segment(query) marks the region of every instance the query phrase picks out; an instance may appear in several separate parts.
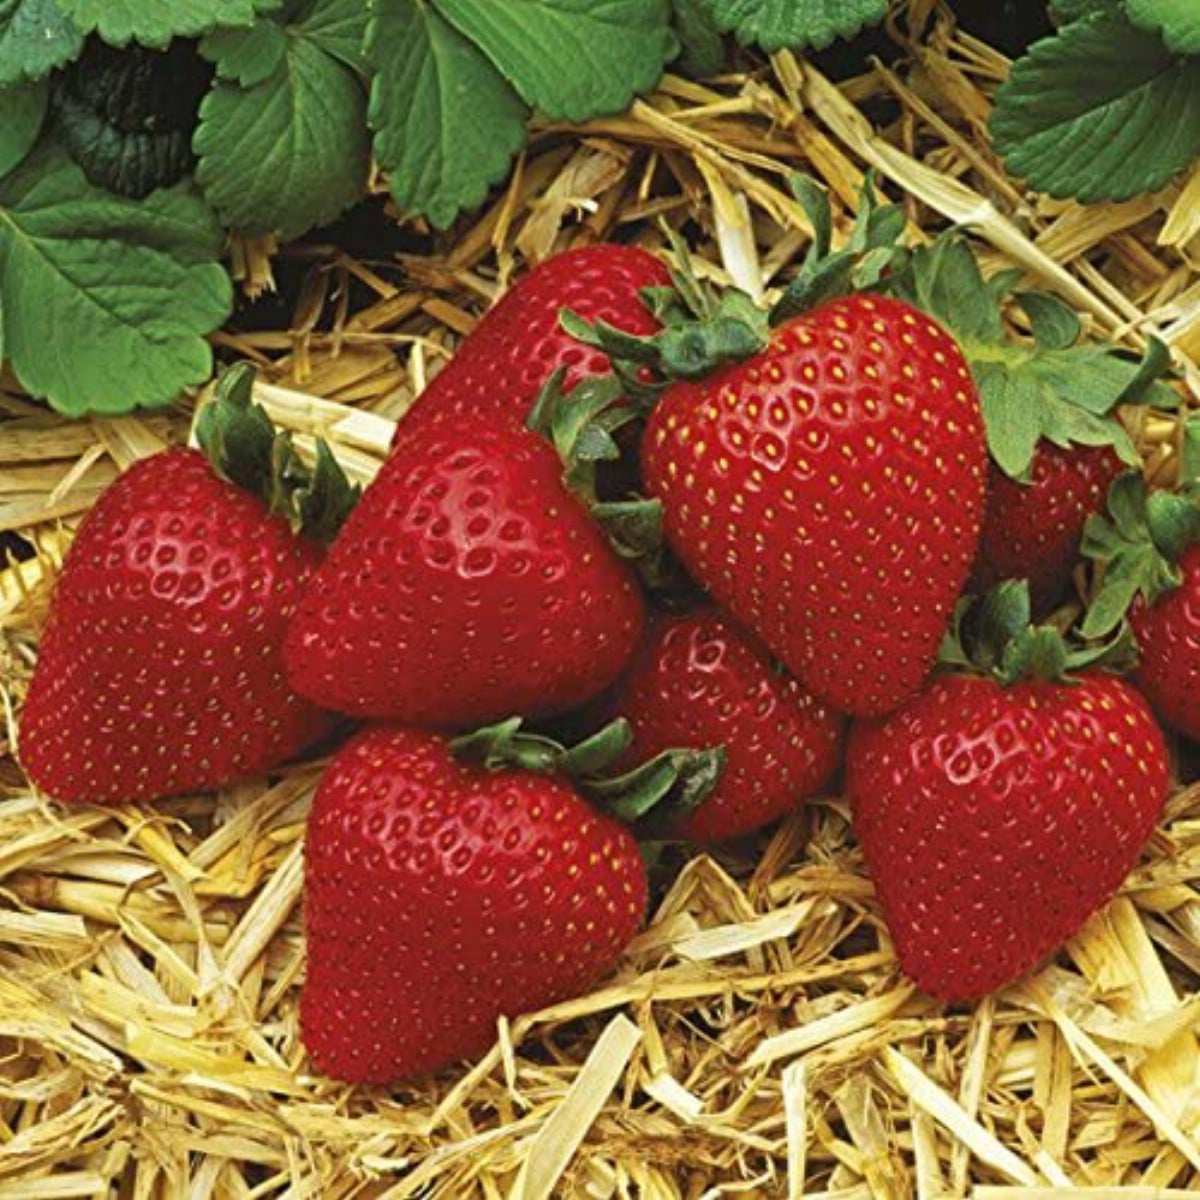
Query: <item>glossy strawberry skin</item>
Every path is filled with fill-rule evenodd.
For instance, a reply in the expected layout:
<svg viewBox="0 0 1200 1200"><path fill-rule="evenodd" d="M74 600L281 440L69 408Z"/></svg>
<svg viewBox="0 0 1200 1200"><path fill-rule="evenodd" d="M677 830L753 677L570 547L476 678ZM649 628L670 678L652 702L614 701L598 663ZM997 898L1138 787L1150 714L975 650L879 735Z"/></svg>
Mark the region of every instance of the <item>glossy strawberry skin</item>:
<svg viewBox="0 0 1200 1200"><path fill-rule="evenodd" d="M338 753L324 776L311 813L307 843L305 905L309 960L301 1005L302 1037L319 1070L348 1082L386 1083L427 1072L484 1050L494 1041L498 1016L515 1016L577 995L611 969L645 913L648 886L636 843L624 826L593 810L562 780L515 770L490 771L456 762L442 737L412 730L378 727L364 731Z"/></svg>
<svg viewBox="0 0 1200 1200"><path fill-rule="evenodd" d="M679 616L654 621L617 693L612 709L629 720L634 731L633 757L640 762L670 748L724 746L728 758L715 792L673 830L678 836L704 841L722 841L749 834L789 813L827 782L839 765L844 723L842 716L806 694L797 682L778 671L764 647L717 609L710 609Z"/></svg>
<svg viewBox="0 0 1200 1200"><path fill-rule="evenodd" d="M988 994L1023 976L1069 937L1116 892L1141 853L1166 800L1169 766L1161 733L1141 696L1126 682L1105 674L1086 674L1070 685L1026 681L1005 689L992 680L962 675L943 676L889 718L855 725L848 742L847 779L855 826L904 970L927 992L949 1002Z"/></svg>
<svg viewBox="0 0 1200 1200"><path fill-rule="evenodd" d="M106 491L82 525L57 583L21 725L20 756L28 776L51 797L67 802L139 801L216 787L284 762L330 729L332 719L295 694L286 683L282 650L286 626L321 555L319 546L293 534L283 519L269 516L260 500L217 478L200 452L172 449L137 463Z"/></svg>
<svg viewBox="0 0 1200 1200"><path fill-rule="evenodd" d="M1111 447L1074 446L1066 450L1043 442L1035 453L1030 484L1016 483L993 465L979 553L972 578L972 589L981 594L1006 579L1026 579L1029 583L1034 612L1050 611L1068 589L1088 516L1103 512L1109 485L1125 468Z"/></svg>
<svg viewBox="0 0 1200 1200"><path fill-rule="evenodd" d="M1163 721L1187 737L1200 740L1200 543L1189 548L1178 561L1183 580L1181 586L1161 596L1150 607L1138 596L1130 610L1130 622L1141 652L1136 681Z"/></svg>
<svg viewBox="0 0 1200 1200"><path fill-rule="evenodd" d="M728 611L758 634L808 691L849 714L886 713L916 691L928 672L977 549L984 502L987 456L978 399L968 367L950 335L918 311L890 298L862 295L839 300L778 327L767 350L702 382L669 388L651 416L643 446L643 469L649 491L663 501L667 540L691 572Z"/></svg>
<svg viewBox="0 0 1200 1200"><path fill-rule="evenodd" d="M562 252L544 261L514 285L493 308L488 311L400 422L392 446L400 445L430 423L469 416L490 422L523 423L548 377L561 367L566 370L565 390L570 391L583 378L609 373L610 365L604 353L584 346L560 328L561 309L569 308L589 322L602 320L625 332L648 337L660 327L638 295L641 288L668 286L671 274L658 258L638 248L614 244L601 244Z"/></svg>
<svg viewBox="0 0 1200 1200"><path fill-rule="evenodd" d="M562 463L547 441L524 429L492 427L466 419L439 423L400 446L365 493L308 589L289 633L286 653L290 680L300 693L337 712L438 728L466 728L517 714L535 717L581 705L613 682L633 652L644 622L644 606L636 580L615 554L582 503L562 483Z"/></svg>

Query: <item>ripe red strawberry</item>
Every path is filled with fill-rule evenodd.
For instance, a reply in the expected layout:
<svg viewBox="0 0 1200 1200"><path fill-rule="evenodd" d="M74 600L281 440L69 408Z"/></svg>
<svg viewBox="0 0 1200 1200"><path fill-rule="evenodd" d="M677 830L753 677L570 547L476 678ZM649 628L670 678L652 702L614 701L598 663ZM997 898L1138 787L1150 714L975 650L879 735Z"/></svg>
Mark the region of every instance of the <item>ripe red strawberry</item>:
<svg viewBox="0 0 1200 1200"><path fill-rule="evenodd" d="M1126 613L1141 653L1136 682L1164 721L1187 737L1200 740L1200 484L1192 483L1179 492L1159 491L1148 493L1140 475L1132 473L1120 477L1111 487L1108 500L1109 520L1097 515L1089 520L1084 543L1085 553L1104 567L1083 628L1086 634L1097 636L1110 632Z"/></svg>
<svg viewBox="0 0 1200 1200"><path fill-rule="evenodd" d="M1072 934L1115 893L1143 850L1166 799L1169 775L1164 740L1144 701L1128 682L1092 669L1067 682L1039 679L1017 681L953 673L936 679L897 712L853 727L848 745L847 778L855 825L903 968L927 993L952 1002L992 992L1025 974ZM1043 652L1034 642L1058 637L1045 629L1029 633L1030 645L1003 660L1009 665Z"/></svg>
<svg viewBox="0 0 1200 1200"><path fill-rule="evenodd" d="M639 298L640 289L670 284L667 267L652 254L632 246L601 244L562 252L544 261L512 287L460 345L450 362L437 374L399 425L392 445L400 445L430 423L448 418L473 417L495 424L501 418L519 424L525 420L547 378L560 367L566 370L565 388L569 391L584 378L609 373L609 360L601 351L583 346L563 330L558 317L565 307L590 321L601 320L627 333L645 335L657 331L659 324Z"/></svg>
<svg viewBox="0 0 1200 1200"><path fill-rule="evenodd" d="M954 341L938 324L902 302L868 293L835 301L777 327L766 349L699 382L669 386L650 417L643 446L643 470L648 490L663 503L666 539L691 572L730 613L754 630L808 691L848 713L873 715L893 708L918 689L930 668L976 550L984 505L986 450L978 399L969 369Z"/></svg>
<svg viewBox="0 0 1200 1200"><path fill-rule="evenodd" d="M1138 685L1165 722L1189 738L1200 740L1200 544L1194 544L1179 558L1178 567L1182 577L1180 585L1149 605L1139 598L1130 611L1130 621L1142 655L1136 678Z"/></svg>
<svg viewBox="0 0 1200 1200"><path fill-rule="evenodd" d="M20 729L20 760L32 781L58 801L95 803L145 800L219 786L285 761L331 728L331 718L295 694L285 680L282 648L286 626L323 551L315 541L296 536L283 515L272 515L261 498L217 475L202 453L172 449L136 463L107 490L79 529L56 587ZM226 374L211 429L224 451L228 421L239 427L227 436L242 458L222 464L240 479L247 466L268 487L274 435L262 410L248 408L251 375L237 369ZM297 520L302 468L291 460L289 486L278 494L286 512ZM340 486L340 504L353 500L343 481L323 473L323 483Z"/></svg>
<svg viewBox="0 0 1200 1200"><path fill-rule="evenodd" d="M550 444L531 430L462 419L431 424L397 449L368 490L309 587L289 633L286 653L290 682L302 694L335 711L435 727L466 727L512 714L543 715L579 706L613 682L631 655L644 622L644 606L637 583L581 500L565 485L563 464ZM583 402L577 389L559 410L574 410Z"/></svg>
<svg viewBox="0 0 1200 1200"><path fill-rule="evenodd" d="M648 885L636 841L621 823L591 808L564 776L507 766L488 770L455 757L465 747L433 734L392 727L366 729L338 753L322 780L309 821L305 901L309 961L301 1006L302 1037L320 1070L349 1082L385 1083L423 1073L483 1050L494 1040L497 1020L570 998L610 970L644 916ZM489 762L506 752L489 744L477 750Z"/></svg>
<svg viewBox="0 0 1200 1200"><path fill-rule="evenodd" d="M1087 517L1103 510L1109 484L1126 468L1110 446L1072 446L1066 449L1041 441L1035 453L1028 485L1012 479L994 465L991 469L987 505L979 553L972 578L972 589L984 593L1005 579L1027 579L1035 611L1048 611L1060 600L1070 583L1071 573L1080 555L1080 545Z"/></svg>
<svg viewBox="0 0 1200 1200"><path fill-rule="evenodd" d="M633 750L642 758L678 746L724 746L727 759L720 783L703 804L673 827L680 836L713 842L743 836L785 815L826 783L839 764L844 719L806 694L800 685L777 669L764 648L717 609L658 619L650 628L629 671L620 684L612 707L630 721L634 733Z"/></svg>

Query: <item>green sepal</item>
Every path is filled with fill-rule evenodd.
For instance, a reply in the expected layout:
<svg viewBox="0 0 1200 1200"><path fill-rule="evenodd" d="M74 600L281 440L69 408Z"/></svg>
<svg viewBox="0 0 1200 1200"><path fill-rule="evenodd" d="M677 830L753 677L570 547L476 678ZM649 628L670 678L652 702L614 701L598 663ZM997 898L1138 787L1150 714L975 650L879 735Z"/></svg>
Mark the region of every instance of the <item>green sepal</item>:
<svg viewBox="0 0 1200 1200"><path fill-rule="evenodd" d="M213 401L201 408L196 424L197 441L219 477L261 498L271 514L285 517L292 529L322 543L332 541L361 495L361 486L351 484L323 439L318 440L314 465L310 467L296 452L289 432L276 430L264 408L253 401L254 366L243 362L231 366L221 374Z"/></svg>
<svg viewBox="0 0 1200 1200"><path fill-rule="evenodd" d="M672 380L705 378L727 363L743 361L764 349L769 339L769 317L747 294L733 287L719 291L702 283L692 271L688 249L675 230L666 229L674 259L671 270L673 287L644 288L639 295L663 328L654 334L645 336L628 334L600 320L591 324L568 309L559 314L562 328L577 340L605 353L627 396L647 409Z"/></svg>
<svg viewBox="0 0 1200 1200"><path fill-rule="evenodd" d="M601 525L617 555L653 572L653 565L664 553L661 502L637 496L622 500L600 500L597 485L597 465L621 459L621 448L613 435L620 429L642 417L642 409L627 400L622 382L614 375L585 378L568 393L563 390L565 371L559 368L543 386L526 422L528 428L551 442L563 463L563 484L586 504L592 517Z"/></svg>
<svg viewBox="0 0 1200 1200"><path fill-rule="evenodd" d="M1001 470L1013 480L1029 482L1037 446L1044 440L1065 449L1073 445L1109 446L1131 467L1140 462L1136 447L1114 412L1120 404L1148 404L1160 407L1177 407L1178 394L1159 380L1170 370L1170 356L1163 344L1152 338L1143 359L1137 361L1108 345L1087 340L1077 315L1056 296L1018 289L1021 271L1005 271L985 280L973 250L960 230L949 230L931 244L913 251L906 269L894 272L883 284L883 289L934 316L953 333L972 369L980 397L990 454ZM1021 307L1033 338L1019 341L1010 334L1004 319L1004 306L1011 302Z"/></svg>
<svg viewBox="0 0 1200 1200"><path fill-rule="evenodd" d="M1178 492L1157 491L1149 493L1140 474L1132 471L1117 478L1109 488L1107 517L1094 514L1086 522L1082 548L1083 555L1099 565L1097 584L1081 629L1085 636L1102 636L1119 626L1138 594L1149 604L1179 586L1183 577L1176 562L1187 548L1200 540L1200 488L1188 485Z"/></svg>
<svg viewBox="0 0 1200 1200"><path fill-rule="evenodd" d="M910 251L901 243L906 227L906 217L900 205L879 205L872 174L868 174L864 184L854 228L844 248L837 251L832 250L833 218L828 192L809 177L793 173L789 185L813 226L814 237L800 271L770 312L770 323L776 325L841 296L875 288L884 278L906 267Z"/></svg>
<svg viewBox="0 0 1200 1200"><path fill-rule="evenodd" d="M982 597L965 597L957 606L952 627L944 641L938 660L944 665L975 671L990 677L1006 687L1028 678L1070 683L1074 673L1100 665L1117 672L1130 669L1137 650L1127 623L1121 623L1112 637L1102 643L1085 643L1067 636L1056 625L1033 625L1028 583L1024 580L1007 580Z"/></svg>
<svg viewBox="0 0 1200 1200"><path fill-rule="evenodd" d="M632 733L628 720L618 718L570 749L551 737L523 731L523 719L516 716L452 740L451 751L462 760L476 763L489 770L518 769L564 776L605 811L631 825L651 813L677 818L691 811L708 797L719 781L727 757L723 746L704 750L669 749L627 771L615 775L608 773L631 746Z"/></svg>
<svg viewBox="0 0 1200 1200"><path fill-rule="evenodd" d="M621 776L612 779L593 781L584 788L610 814L627 823L635 823L651 813L669 820L677 820L694 811L712 792L721 778L727 756L723 746L700 751L670 748Z"/></svg>

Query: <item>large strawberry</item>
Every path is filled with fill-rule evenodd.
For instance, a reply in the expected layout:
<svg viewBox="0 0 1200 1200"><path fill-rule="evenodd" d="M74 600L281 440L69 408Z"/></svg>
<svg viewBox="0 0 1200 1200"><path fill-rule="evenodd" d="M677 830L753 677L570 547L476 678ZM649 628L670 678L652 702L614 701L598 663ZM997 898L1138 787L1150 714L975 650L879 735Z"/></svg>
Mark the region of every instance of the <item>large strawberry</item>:
<svg viewBox="0 0 1200 1200"><path fill-rule="evenodd" d="M566 370L565 387L569 392L581 379L609 373L609 360L600 350L582 346L561 328L558 316L565 307L592 321L602 321L630 334L651 334L659 324L640 298L640 290L670 283L668 268L656 256L632 246L602 244L561 252L541 263L509 290L460 345L450 362L436 375L397 428L393 445L400 445L429 424L448 418L471 417L493 424L504 422L522 424L547 378L559 368Z"/></svg>
<svg viewBox="0 0 1200 1200"><path fill-rule="evenodd" d="M286 626L323 552L319 538L330 535L355 496L323 449L315 477L296 460L285 437L277 438L262 408L250 404L252 371L234 367L221 381L218 400L201 417L202 442L213 458L186 448L166 451L137 463L106 491L80 528L54 592L20 729L20 758L31 779L53 798L70 802L139 801L222 785L285 761L331 727L329 717L294 693L285 680L282 649ZM301 525L314 537L296 536Z"/></svg>
<svg viewBox="0 0 1200 1200"><path fill-rule="evenodd" d="M1003 273L986 282L968 244L956 232L916 252L894 291L944 323L959 341L979 388L991 459L987 507L971 587L982 593L1006 578L1028 580L1035 613L1050 611L1068 588L1088 515L1101 511L1108 485L1125 464L1137 465L1137 452L1114 410L1122 403L1176 403L1178 398L1156 380L1169 363L1169 356L1156 344L1141 363L1103 343L1088 340L1075 313L1052 295L1014 290L1020 273ZM1015 338L1005 320L1006 306L1026 324L1031 336Z"/></svg>
<svg viewBox="0 0 1200 1200"><path fill-rule="evenodd" d="M727 759L721 782L706 801L676 824L674 831L681 836L714 842L748 834L790 812L827 782L839 764L844 719L810 696L772 661L765 649L719 610L708 609L679 616L663 617L652 624L614 698L612 707L630 721L634 734L633 750L642 758L679 745L724 746Z"/></svg>
<svg viewBox="0 0 1200 1200"><path fill-rule="evenodd" d="M1138 691L1117 677L1095 669L1096 651L1068 652L1056 630L1028 626L1029 604L1024 585L1009 584L987 599L999 633L979 638L974 657L986 673L940 675L893 715L854 726L847 750L847 779L854 820L902 967L923 989L944 1000L963 1000L992 992L1025 974L1072 934L1117 891L1146 844L1168 793L1168 760L1161 733Z"/></svg>
<svg viewBox="0 0 1200 1200"><path fill-rule="evenodd" d="M1102 574L1084 625L1085 632L1098 637L1109 632L1126 612L1142 655L1136 676L1137 683L1166 723L1192 739L1200 739L1200 484L1193 483L1177 492L1161 491L1147 492L1140 476L1134 472L1118 479L1109 491L1109 519L1097 516L1090 519L1084 544L1085 554L1102 565Z"/></svg>
<svg viewBox="0 0 1200 1200"><path fill-rule="evenodd" d="M517 720L451 743L434 734L389 726L365 730L337 754L321 782L309 821L305 901L309 961L301 1006L302 1037L320 1070L347 1081L384 1083L422 1073L483 1050L494 1040L497 1017L531 1011L576 995L612 968L644 916L648 886L637 844L623 824L588 805L569 777L592 777L627 746L627 730L614 726L572 751L520 733ZM693 791L692 802L712 783L714 756L675 753L605 786L619 784L634 816L672 792Z"/></svg>
<svg viewBox="0 0 1200 1200"><path fill-rule="evenodd" d="M977 546L984 499L985 447L978 398L967 366L952 338L936 323L902 302L868 293L834 301L776 328L766 349L701 381L680 383L667 390L649 418L643 449L643 468L648 492L663 502L666 539L681 560L722 605L757 633L808 691L849 713L887 712L917 690L930 668Z"/></svg>
<svg viewBox="0 0 1200 1200"><path fill-rule="evenodd" d="M624 521L629 512L620 505L589 506L568 481L592 498L590 466L616 451L608 432L632 414L613 405L620 389L612 378L580 384L568 398L552 384L538 415L570 463L566 469L554 445L529 429L462 418L433 424L399 446L367 491L308 588L288 636L288 677L300 693L335 711L436 727L463 727L499 719L510 713L544 715L578 706L612 683L631 655L643 626L644 606L637 580L607 538L592 512Z"/></svg>

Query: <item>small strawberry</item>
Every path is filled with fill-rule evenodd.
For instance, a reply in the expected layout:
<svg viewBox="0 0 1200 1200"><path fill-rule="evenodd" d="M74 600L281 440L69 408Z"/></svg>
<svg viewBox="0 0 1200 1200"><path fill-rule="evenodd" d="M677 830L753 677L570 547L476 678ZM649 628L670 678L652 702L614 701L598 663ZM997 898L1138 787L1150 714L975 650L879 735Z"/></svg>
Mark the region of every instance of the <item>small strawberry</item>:
<svg viewBox="0 0 1200 1200"><path fill-rule="evenodd" d="M331 728L331 718L295 694L285 680L282 649L286 626L323 552L319 542L293 533L303 525L314 537L327 536L356 497L323 447L315 476L296 459L285 436L277 438L263 409L250 403L253 372L239 366L224 374L217 401L201 414L201 439L213 462L195 450L169 450L138 462L107 490L80 527L57 584L21 724L20 758L29 777L50 796L63 801L97 803L145 800L224 785L287 760Z"/></svg>
<svg viewBox="0 0 1200 1200"><path fill-rule="evenodd" d="M1068 587L1074 566L1080 557L1080 546L1087 517L1102 510L1109 485L1126 467L1109 446L1073 446L1067 449L1041 442L1033 456L1030 481L1027 485L1011 478L993 464L991 469L987 505L978 557L972 579L972 589L981 593L1008 579L1027 579L1035 612L1050 611Z"/></svg>
<svg viewBox="0 0 1200 1200"><path fill-rule="evenodd" d="M1165 723L1191 739L1200 739L1200 483L1191 483L1178 492L1156 491L1148 493L1139 474L1131 473L1121 477L1110 488L1108 507L1111 521L1097 515L1089 520L1084 543L1085 553L1104 567L1083 628L1086 635L1103 636L1127 613L1141 656L1135 680Z"/></svg>
<svg viewBox="0 0 1200 1200"><path fill-rule="evenodd" d="M436 727L463 727L500 719L510 712L543 715L580 706L615 680L635 647L646 615L637 580L613 548L593 514L628 524L629 510L621 505L589 505L568 486L568 480L591 498L594 461L617 453L609 433L633 414L617 405L619 386L611 379L583 383L568 397L555 385L537 415L570 463L566 469L553 445L529 429L462 419L429 425L397 449L366 493L308 588L289 634L286 653L290 680L299 693L337 712ZM634 511L654 518L655 509L642 503Z"/></svg>
<svg viewBox="0 0 1200 1200"><path fill-rule="evenodd" d="M1142 698L1127 682L1093 668L1110 648L1069 653L1056 630L1028 626L1030 608L1025 585L1008 584L983 602L1000 634L984 632L972 656L989 674L943 674L894 714L853 727L847 752L847 779L854 821L903 968L925 991L953 1002L985 995L1019 978L1080 928L1117 890L1140 856L1166 800L1169 772L1163 737ZM1065 680L1068 668L1082 673Z"/></svg>
<svg viewBox="0 0 1200 1200"><path fill-rule="evenodd" d="M309 961L301 1005L302 1038L320 1071L350 1082L385 1083L418 1075L484 1050L494 1040L497 1017L538 1009L578 994L610 970L645 915L648 883L636 841L622 823L588 805L570 777L592 778L628 746L628 729L618 722L573 751L519 732L520 721L511 721L452 743L434 734L393 727L368 728L338 752L322 780L308 823L305 903ZM712 784L715 756L675 752L600 790L621 789L631 817L670 794L692 803Z"/></svg>
<svg viewBox="0 0 1200 1200"><path fill-rule="evenodd" d="M814 699L775 666L764 648L717 609L711 609L654 621L617 691L613 708L629 720L634 733L633 749L642 758L679 745L724 746L727 759L721 782L707 800L673 827L678 835L708 842L742 837L783 816L826 783L839 764L843 727L842 717Z"/></svg>
<svg viewBox="0 0 1200 1200"><path fill-rule="evenodd" d="M510 289L460 345L450 362L437 374L398 426L393 445L402 444L431 422L470 416L495 425L501 419L522 425L547 378L558 369L566 370L565 389L570 392L580 380L609 373L610 364L603 352L582 346L561 328L558 314L568 307L590 320L600 320L630 334L652 334L659 324L640 299L641 289L663 286L671 281L666 267L656 256L635 247L613 244L601 244L564 251L542 262Z"/></svg>

